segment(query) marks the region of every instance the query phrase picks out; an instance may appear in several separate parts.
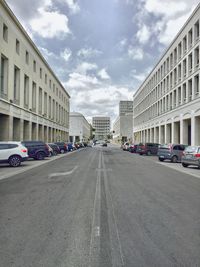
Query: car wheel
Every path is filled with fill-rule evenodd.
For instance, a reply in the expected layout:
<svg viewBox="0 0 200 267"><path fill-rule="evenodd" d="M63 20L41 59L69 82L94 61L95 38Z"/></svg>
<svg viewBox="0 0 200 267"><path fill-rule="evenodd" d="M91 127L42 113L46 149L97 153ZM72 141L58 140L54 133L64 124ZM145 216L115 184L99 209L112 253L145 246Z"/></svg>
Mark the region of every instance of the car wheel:
<svg viewBox="0 0 200 267"><path fill-rule="evenodd" d="M188 164L184 163L182 163L182 166L186 168L187 166L188 168Z"/></svg>
<svg viewBox="0 0 200 267"><path fill-rule="evenodd" d="M176 163L177 163L178 159L177 156L173 156L171 160L171 162Z"/></svg>
<svg viewBox="0 0 200 267"><path fill-rule="evenodd" d="M65 149L62 149L60 151L62 155L65 151L63 150Z"/></svg>
<svg viewBox="0 0 200 267"><path fill-rule="evenodd" d="M9 162L10 166L15 167L17 167L21 165L21 160L20 156L14 155L16 156L12 156L9 158Z"/></svg>
<svg viewBox="0 0 200 267"><path fill-rule="evenodd" d="M165 160L163 158L159 158L159 161L163 162Z"/></svg>
<svg viewBox="0 0 200 267"><path fill-rule="evenodd" d="M55 156L58 154L57 151L54 151L53 154Z"/></svg>
<svg viewBox="0 0 200 267"><path fill-rule="evenodd" d="M38 152L36 155L36 159L39 160L43 160L45 158L45 154L42 152Z"/></svg>

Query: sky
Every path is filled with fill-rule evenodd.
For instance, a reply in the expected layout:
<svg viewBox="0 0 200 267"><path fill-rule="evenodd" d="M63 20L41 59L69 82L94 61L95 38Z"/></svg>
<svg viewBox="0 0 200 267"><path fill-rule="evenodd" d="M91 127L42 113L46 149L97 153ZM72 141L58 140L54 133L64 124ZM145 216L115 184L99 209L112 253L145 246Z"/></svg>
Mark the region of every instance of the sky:
<svg viewBox="0 0 200 267"><path fill-rule="evenodd" d="M70 110L74 112L80 112L90 121L93 116L103 115L110 116L112 121L117 119L119 100L132 100L135 92L153 68L199 2L195 0L77 0L6 0L8 4L18 19L30 36L71 97L70 102Z"/></svg>

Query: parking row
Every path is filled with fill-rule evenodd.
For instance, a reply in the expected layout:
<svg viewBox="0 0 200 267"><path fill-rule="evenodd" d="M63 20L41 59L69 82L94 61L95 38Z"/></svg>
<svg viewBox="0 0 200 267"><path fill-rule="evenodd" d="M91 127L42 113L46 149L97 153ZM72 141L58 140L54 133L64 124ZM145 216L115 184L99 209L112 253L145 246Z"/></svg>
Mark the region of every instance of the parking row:
<svg viewBox="0 0 200 267"><path fill-rule="evenodd" d="M0 163L8 164L12 167L17 167L21 165L21 162L26 161L29 159L39 160L43 160L46 158L58 155L58 154L62 154L76 150L80 148L86 147L88 145L85 143L79 143L73 144L64 142L46 143L42 141L23 141L19 142L13 141L9 141L7 142L0 142Z"/></svg>
<svg viewBox="0 0 200 267"><path fill-rule="evenodd" d="M128 151L132 153L136 153L140 155L145 155L149 156L151 155L155 155L159 158L158 159L160 162L169 161L173 163L181 162L183 167L185 168L189 166L195 166L199 168L200 170L200 146L190 146L182 144L168 144L148 143L130 144L126 142L121 147L123 150Z"/></svg>

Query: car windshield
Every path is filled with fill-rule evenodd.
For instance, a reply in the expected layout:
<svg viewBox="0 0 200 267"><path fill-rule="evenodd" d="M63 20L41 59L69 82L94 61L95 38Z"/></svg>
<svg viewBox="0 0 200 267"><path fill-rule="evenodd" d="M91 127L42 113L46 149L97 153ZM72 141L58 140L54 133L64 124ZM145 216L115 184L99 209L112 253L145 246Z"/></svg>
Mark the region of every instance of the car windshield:
<svg viewBox="0 0 200 267"><path fill-rule="evenodd" d="M170 149L170 145L166 144L162 144L164 145L160 145L159 148L162 149Z"/></svg>
<svg viewBox="0 0 200 267"><path fill-rule="evenodd" d="M189 146L185 148L185 152L192 153L197 152L198 151L198 147L196 146Z"/></svg>

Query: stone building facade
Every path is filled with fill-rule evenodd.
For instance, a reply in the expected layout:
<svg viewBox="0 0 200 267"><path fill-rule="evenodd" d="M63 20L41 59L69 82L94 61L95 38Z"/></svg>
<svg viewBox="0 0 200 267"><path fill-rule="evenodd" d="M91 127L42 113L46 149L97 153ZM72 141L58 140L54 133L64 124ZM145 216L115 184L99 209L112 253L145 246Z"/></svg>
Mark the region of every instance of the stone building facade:
<svg viewBox="0 0 200 267"><path fill-rule="evenodd" d="M69 134L69 101L70 97L50 67L17 19L4 0L0 2L0 140L43 140L47 142L63 140L68 140Z"/></svg>
<svg viewBox="0 0 200 267"><path fill-rule="evenodd" d="M200 86L199 84L200 70L199 60L200 56L200 5L198 5L191 16L184 25L157 64L134 95L133 100L133 120L134 142L141 142L178 143L195 145L200 144Z"/></svg>

